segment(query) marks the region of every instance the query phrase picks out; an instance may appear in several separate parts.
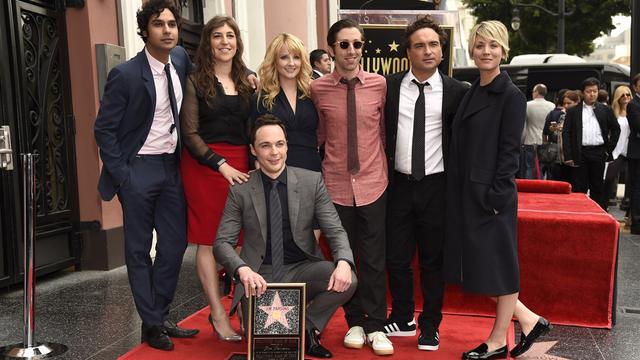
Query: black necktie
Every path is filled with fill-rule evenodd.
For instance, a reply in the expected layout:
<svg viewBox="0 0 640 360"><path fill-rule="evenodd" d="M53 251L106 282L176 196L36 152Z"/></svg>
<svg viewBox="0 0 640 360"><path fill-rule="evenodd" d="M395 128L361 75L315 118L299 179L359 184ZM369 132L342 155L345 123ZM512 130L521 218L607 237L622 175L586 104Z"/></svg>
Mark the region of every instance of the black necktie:
<svg viewBox="0 0 640 360"><path fill-rule="evenodd" d="M170 128L170 134L175 130L178 123L178 115L179 115L177 106L177 102L173 85L172 78L170 70L170 63L167 63L164 68L167 77L168 85L168 93L172 112L174 121ZM177 134L178 136L178 144L180 141L180 134L179 130Z"/></svg>
<svg viewBox="0 0 640 360"><path fill-rule="evenodd" d="M359 170L358 143L357 138L357 121L355 87L356 82L359 81L357 77L347 80L343 78L339 82L346 84L348 89L347 100L347 165L348 171L352 174L357 174Z"/></svg>
<svg viewBox="0 0 640 360"><path fill-rule="evenodd" d="M427 81L423 84L414 79L411 81L419 87L419 95L416 101L414 109L414 117L413 134L412 149L411 176L416 180L421 180L425 174L425 106L424 87L429 85Z"/></svg>
<svg viewBox="0 0 640 360"><path fill-rule="evenodd" d="M278 181L272 181L272 186L270 192L269 204L270 210L271 260L272 268L273 282L278 282L282 281L284 274L283 266L284 262L283 236L282 225L282 210L277 188Z"/></svg>

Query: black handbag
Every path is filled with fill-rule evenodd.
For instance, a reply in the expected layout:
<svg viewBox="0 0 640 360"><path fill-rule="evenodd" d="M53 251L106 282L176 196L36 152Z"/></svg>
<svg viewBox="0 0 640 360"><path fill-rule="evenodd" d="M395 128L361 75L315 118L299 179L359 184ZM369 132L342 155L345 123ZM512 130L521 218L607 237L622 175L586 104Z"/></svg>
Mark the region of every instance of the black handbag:
<svg viewBox="0 0 640 360"><path fill-rule="evenodd" d="M538 157L540 162L547 163L555 163L560 161L559 156L559 144L555 143L549 143L543 144L538 146Z"/></svg>

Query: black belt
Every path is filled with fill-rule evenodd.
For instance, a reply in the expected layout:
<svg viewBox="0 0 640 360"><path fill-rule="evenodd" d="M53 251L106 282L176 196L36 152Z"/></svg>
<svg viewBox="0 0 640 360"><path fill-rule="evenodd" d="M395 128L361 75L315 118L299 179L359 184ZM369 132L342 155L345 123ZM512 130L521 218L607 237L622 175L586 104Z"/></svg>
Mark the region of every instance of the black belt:
<svg viewBox="0 0 640 360"><path fill-rule="evenodd" d="M136 154L135 158L143 160L168 161L172 161L176 160L176 154L174 153L163 153L161 154Z"/></svg>
<svg viewBox="0 0 640 360"><path fill-rule="evenodd" d="M407 174L399 172L394 170L394 176L399 177L408 181L412 182L416 182L421 181L427 179L432 179L444 176L444 172L440 172L432 174L426 175L420 180L415 179L411 174Z"/></svg>

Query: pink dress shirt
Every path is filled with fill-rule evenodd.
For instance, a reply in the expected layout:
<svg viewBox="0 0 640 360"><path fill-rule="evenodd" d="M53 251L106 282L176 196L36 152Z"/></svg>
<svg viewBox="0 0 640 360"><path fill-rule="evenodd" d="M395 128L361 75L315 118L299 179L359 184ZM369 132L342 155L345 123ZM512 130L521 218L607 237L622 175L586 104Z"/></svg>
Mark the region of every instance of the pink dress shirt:
<svg viewBox="0 0 640 360"><path fill-rule="evenodd" d="M325 158L322 165L323 174L327 189L334 203L344 206L364 206L372 203L381 197L387 186L387 165L384 149L385 138L384 111L386 92L386 80L382 76L360 70L356 77L360 80L355 86L356 102L358 149L360 171L354 175L350 174L347 168L347 85L340 83L341 76L335 71L311 82L311 96L319 115L318 138L319 145L325 144Z"/></svg>

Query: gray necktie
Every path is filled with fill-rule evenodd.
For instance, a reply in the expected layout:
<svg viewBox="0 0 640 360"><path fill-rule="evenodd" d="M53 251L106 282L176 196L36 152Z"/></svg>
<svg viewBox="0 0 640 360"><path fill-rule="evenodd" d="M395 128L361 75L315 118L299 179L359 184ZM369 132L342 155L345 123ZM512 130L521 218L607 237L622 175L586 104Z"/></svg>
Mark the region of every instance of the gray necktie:
<svg viewBox="0 0 640 360"><path fill-rule="evenodd" d="M272 186L270 192L269 204L270 209L271 243L271 258L273 281L278 282L282 281L284 274L283 266L284 262L283 236L282 225L282 209L277 189L278 181L272 181Z"/></svg>

